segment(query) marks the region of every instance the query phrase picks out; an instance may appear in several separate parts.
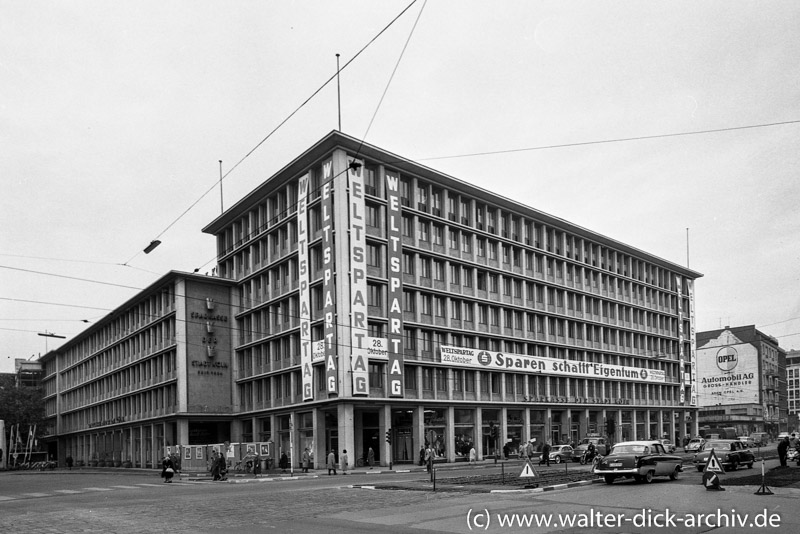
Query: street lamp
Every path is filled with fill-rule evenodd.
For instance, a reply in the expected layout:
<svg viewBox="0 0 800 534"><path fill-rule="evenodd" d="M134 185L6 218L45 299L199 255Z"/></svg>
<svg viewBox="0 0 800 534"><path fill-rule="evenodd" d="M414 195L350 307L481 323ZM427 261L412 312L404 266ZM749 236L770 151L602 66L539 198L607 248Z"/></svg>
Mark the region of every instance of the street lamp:
<svg viewBox="0 0 800 534"><path fill-rule="evenodd" d="M37 335L47 338L58 338L62 339L66 339L66 336L56 335L58 334L48 332L46 329L44 333L38 333ZM48 352L47 342L46 338L46 352Z"/></svg>
<svg viewBox="0 0 800 534"><path fill-rule="evenodd" d="M146 254L148 254L151 252L158 246L161 244L161 241L156 239L156 240L151 241L151 243L142 251Z"/></svg>

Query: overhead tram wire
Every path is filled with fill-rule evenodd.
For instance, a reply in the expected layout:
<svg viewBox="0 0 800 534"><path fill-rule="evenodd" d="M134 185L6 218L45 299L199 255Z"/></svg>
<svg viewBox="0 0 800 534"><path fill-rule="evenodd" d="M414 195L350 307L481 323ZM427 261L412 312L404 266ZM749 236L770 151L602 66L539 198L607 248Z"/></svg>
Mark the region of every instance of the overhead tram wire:
<svg viewBox="0 0 800 534"><path fill-rule="evenodd" d="M195 201L155 237L155 240L162 236L202 200L206 196L213 190L242 163L287 122L318 94L359 56L415 4L418 0L412 0L412 2L407 6L397 15L335 73L331 76L301 104L284 119L248 152L239 160ZM127 265L142 252L138 251L122 265Z"/></svg>
<svg viewBox="0 0 800 534"><path fill-rule="evenodd" d="M403 47L392 72L377 105L375 110L364 134L362 137L361 142L353 160L357 159L364 142L370 130L386 95L404 55L427 3L427 0L425 0L420 10Z"/></svg>
<svg viewBox="0 0 800 534"><path fill-rule="evenodd" d="M769 127L787 125L800 123L800 119L787 121L713 129L652 135L581 142L569 143L493 151L488 151L455 155L424 158L419 158L418 161L428 161L480 156L515 153L520 152L562 148L603 144L675 137L697 135Z"/></svg>

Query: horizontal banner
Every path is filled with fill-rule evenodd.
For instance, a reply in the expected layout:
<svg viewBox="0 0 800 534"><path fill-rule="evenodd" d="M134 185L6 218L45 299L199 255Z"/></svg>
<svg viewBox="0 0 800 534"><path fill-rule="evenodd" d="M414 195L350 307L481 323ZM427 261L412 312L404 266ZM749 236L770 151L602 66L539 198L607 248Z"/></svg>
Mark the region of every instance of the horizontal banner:
<svg viewBox="0 0 800 534"><path fill-rule="evenodd" d="M666 383L666 373L662 370L650 369L592 362L588 362L495 352L478 349L448 346L441 346L441 362L446 365L479 369L500 370L537 374L585 378L660 383Z"/></svg>

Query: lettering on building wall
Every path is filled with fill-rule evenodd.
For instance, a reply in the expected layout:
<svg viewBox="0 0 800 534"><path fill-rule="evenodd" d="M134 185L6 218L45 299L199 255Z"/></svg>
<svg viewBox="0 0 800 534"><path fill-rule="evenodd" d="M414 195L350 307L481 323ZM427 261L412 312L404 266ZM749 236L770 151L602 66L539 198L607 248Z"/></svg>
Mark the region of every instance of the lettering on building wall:
<svg viewBox="0 0 800 534"><path fill-rule="evenodd" d="M367 365L367 345L366 341L368 332L367 315L367 284L365 220L365 205L363 171L363 162L356 160L348 167L349 191L349 226L350 262L350 295L351 299L350 316L350 367L354 396L369 396L369 377Z"/></svg>
<svg viewBox="0 0 800 534"><path fill-rule="evenodd" d="M387 313L388 323L387 337L389 346L388 355L388 369L389 397L404 397L404 391L403 306L402 259L401 227L402 223L400 191L400 179L398 173L391 171L387 171L385 177L387 196L387 230L388 248L387 252L388 268L388 309Z"/></svg>
<svg viewBox="0 0 800 534"><path fill-rule="evenodd" d="M299 296L300 320L300 342L302 382L302 397L303 401L313 400L313 380L311 334L311 307L309 281L310 277L308 260L309 256L308 243L309 239L308 226L308 212L307 208L309 175L307 173L298 180L298 204L297 217L298 239Z"/></svg>
<svg viewBox="0 0 800 534"><path fill-rule="evenodd" d="M442 363L460 367L508 370L537 374L585 378L609 380L619 380L656 383L666 383L666 374L664 370L638 367L623 366L593 362L585 362L535 356L502 353L464 347L442 346L440 350Z"/></svg>
<svg viewBox="0 0 800 534"><path fill-rule="evenodd" d="M326 389L329 396L338 395L339 391L338 374L338 355L336 339L336 316L335 291L333 242L333 193L332 189L333 173L333 159L327 159L322 166L321 203L323 287L323 333L325 345L325 363Z"/></svg>

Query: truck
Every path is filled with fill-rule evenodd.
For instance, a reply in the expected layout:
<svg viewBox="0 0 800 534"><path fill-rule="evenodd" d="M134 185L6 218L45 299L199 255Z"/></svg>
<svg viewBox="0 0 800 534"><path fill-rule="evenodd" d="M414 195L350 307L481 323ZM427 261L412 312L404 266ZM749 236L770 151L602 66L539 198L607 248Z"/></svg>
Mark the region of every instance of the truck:
<svg viewBox="0 0 800 534"><path fill-rule="evenodd" d="M708 428L700 429L700 436L707 440L710 439L731 439L735 440L738 439L738 435L734 427L724 427L722 428Z"/></svg>

